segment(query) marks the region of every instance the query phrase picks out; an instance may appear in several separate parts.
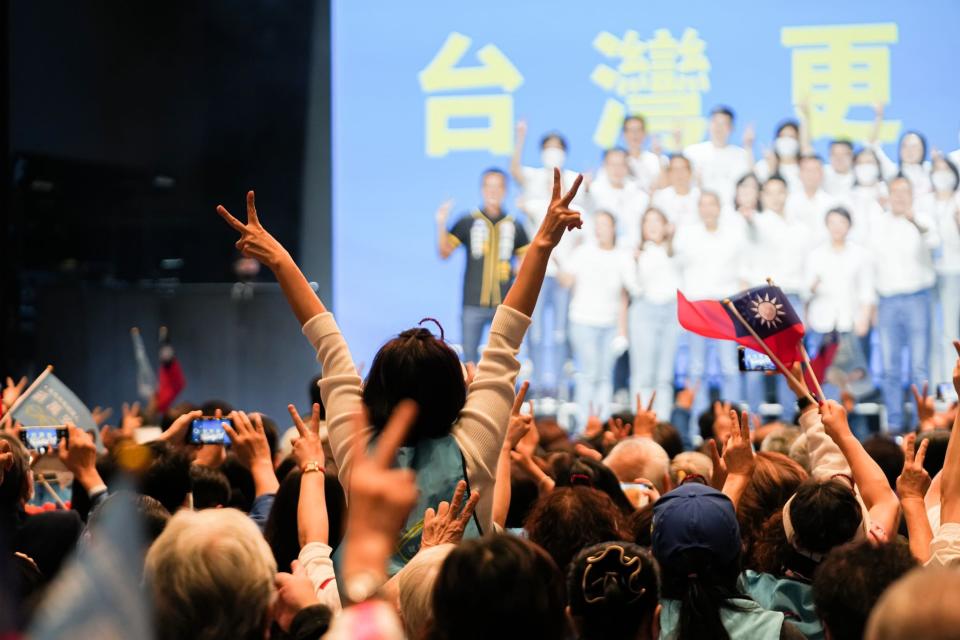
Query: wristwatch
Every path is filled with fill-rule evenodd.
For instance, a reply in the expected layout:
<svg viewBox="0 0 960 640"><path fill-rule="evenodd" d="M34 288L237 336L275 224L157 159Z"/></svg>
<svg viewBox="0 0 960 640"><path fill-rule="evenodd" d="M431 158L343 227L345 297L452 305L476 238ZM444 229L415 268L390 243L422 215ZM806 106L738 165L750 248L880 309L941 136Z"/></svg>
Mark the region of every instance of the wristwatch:
<svg viewBox="0 0 960 640"><path fill-rule="evenodd" d="M310 461L301 466L301 471L303 475L314 472L319 472L323 473L324 470L322 465L317 461Z"/></svg>
<svg viewBox="0 0 960 640"><path fill-rule="evenodd" d="M802 396L797 399L797 406L798 412L802 412L814 403L811 400L805 396Z"/></svg>

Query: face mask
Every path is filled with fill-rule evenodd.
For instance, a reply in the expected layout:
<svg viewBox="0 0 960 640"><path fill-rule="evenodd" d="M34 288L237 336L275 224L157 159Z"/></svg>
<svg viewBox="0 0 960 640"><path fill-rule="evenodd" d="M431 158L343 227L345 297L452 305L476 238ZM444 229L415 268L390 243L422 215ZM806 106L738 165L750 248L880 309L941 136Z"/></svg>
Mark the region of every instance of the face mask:
<svg viewBox="0 0 960 640"><path fill-rule="evenodd" d="M955 190L956 186L954 175L950 171L944 170L934 171L931 177L932 183L936 191L941 192L951 192Z"/></svg>
<svg viewBox="0 0 960 640"><path fill-rule="evenodd" d="M854 167L854 172L858 183L862 185L870 185L875 183L879 176L879 170L877 166L873 164L859 164Z"/></svg>
<svg viewBox="0 0 960 640"><path fill-rule="evenodd" d="M554 147L543 149L541 156L542 162L545 168L551 169L556 168L562 168L565 160L565 151L562 149Z"/></svg>
<svg viewBox="0 0 960 640"><path fill-rule="evenodd" d="M781 136L776 138L774 142L774 148L777 155L781 157L789 157L796 156L799 150L799 144L798 140L794 138Z"/></svg>

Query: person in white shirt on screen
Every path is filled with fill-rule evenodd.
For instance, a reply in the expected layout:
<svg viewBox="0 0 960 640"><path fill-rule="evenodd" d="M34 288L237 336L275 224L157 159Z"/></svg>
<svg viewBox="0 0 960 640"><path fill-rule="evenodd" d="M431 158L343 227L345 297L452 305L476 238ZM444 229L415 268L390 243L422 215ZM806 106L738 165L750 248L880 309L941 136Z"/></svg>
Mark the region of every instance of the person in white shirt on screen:
<svg viewBox="0 0 960 640"><path fill-rule="evenodd" d="M698 205L700 197L700 190L692 185L692 166L689 160L685 156L678 154L670 158L667 171L668 186L655 192L652 199L652 206L662 211L672 225L678 229L686 225L699 222Z"/></svg>
<svg viewBox="0 0 960 640"><path fill-rule="evenodd" d="M562 381L562 368L568 358L567 319L569 292L557 282L557 276L560 266L572 250L577 238L572 234L565 234L549 260L538 304L535 308L529 333L528 354L533 366L531 383L535 396L554 395ZM531 238L540 225L551 198L554 166L561 169L563 186L568 187L578 177L576 172L563 168L566 160L567 144L563 136L555 132L547 133L540 142L542 167L522 166L522 155L527 133L527 123L522 120L517 123L514 152L511 161L510 172L522 190L517 204L525 214L527 235ZM572 209L586 211L586 189L582 189L572 203Z"/></svg>
<svg viewBox="0 0 960 640"><path fill-rule="evenodd" d="M705 190L713 191L720 197L722 206L729 206L733 200L733 186L740 177L749 172L753 163L752 154L742 147L731 144L729 140L734 126L734 112L727 106L717 106L711 111L708 131L709 139L689 146L684 150L684 154L691 162L700 187Z"/></svg>
<svg viewBox="0 0 960 640"><path fill-rule="evenodd" d="M735 186L734 207L732 211L727 211L722 214L723 218L739 226L745 231L747 226L761 210L760 197L761 188L759 179L755 174L750 173L740 177Z"/></svg>
<svg viewBox="0 0 960 640"><path fill-rule="evenodd" d="M960 167L960 148L948 153L948 158L955 166ZM960 134L958 134L958 141L960 141Z"/></svg>
<svg viewBox="0 0 960 640"><path fill-rule="evenodd" d="M673 386L678 330L676 303L677 290L680 285L680 276L672 247L672 228L664 214L656 208L650 208L643 215L640 247L637 253L637 278L640 289L632 301L629 311L630 365L630 380L631 398L640 393L646 398L655 390L657 395L654 407L659 416L668 416L672 408L674 392Z"/></svg>
<svg viewBox="0 0 960 640"><path fill-rule="evenodd" d="M603 153L603 173L591 183L589 188L592 204L597 209L612 213L616 219L617 231L617 246L632 250L639 245L640 235L640 220L649 203L649 196L643 191L638 182L630 176L627 159L627 152L620 148L612 148Z"/></svg>
<svg viewBox="0 0 960 640"><path fill-rule="evenodd" d="M936 323L939 327L934 332L934 377L937 383L949 382L952 377L952 361L955 354L952 342L960 333L960 197L958 193L958 168L953 162L936 153L932 163L931 181L934 189L933 193L924 197L923 208L932 214L936 222L941 241L941 249L936 259L937 287L941 309L941 316Z"/></svg>
<svg viewBox="0 0 960 640"><path fill-rule="evenodd" d="M827 211L837 205L837 200L825 192L822 187L823 179L823 164L821 158L815 155L806 155L801 158L800 165L800 178L802 190L789 193L786 203L786 214L789 218L805 223L813 232L817 241L826 239L826 232L824 222Z"/></svg>
<svg viewBox="0 0 960 640"><path fill-rule="evenodd" d="M848 240L852 223L851 214L841 206L828 211L825 223L830 239L816 247L806 256L805 283L810 295L806 316L807 340L812 354L818 350L824 335L836 330L840 340L852 353L849 375L863 378L868 370L860 341L869 333L873 309L876 302L871 257L865 248ZM839 399L838 389L831 385L825 390L831 399Z"/></svg>
<svg viewBox="0 0 960 640"><path fill-rule="evenodd" d="M871 148L875 151L883 169L883 174L887 181L898 175L902 175L911 181L915 197L920 197L933 191L930 178L931 170L931 164L927 157L927 143L925 137L917 131L907 131L901 137L898 146L898 162L894 162L888 157L879 143L875 139L871 144Z"/></svg>
<svg viewBox="0 0 960 640"><path fill-rule="evenodd" d="M877 156L870 147L864 147L855 156L853 171L855 177L855 181L849 196L849 209L853 222L849 240L865 247L869 242L871 225L883 212L888 202L888 192L887 185L882 179L882 170Z"/></svg>
<svg viewBox="0 0 960 640"><path fill-rule="evenodd" d="M662 160L660 154L651 150L643 149L647 136L645 119L640 115L630 115L625 118L622 128L623 136L627 151L627 160L631 176L635 179L641 189L649 193L655 189L660 181L662 166Z"/></svg>
<svg viewBox="0 0 960 640"><path fill-rule="evenodd" d="M773 175L781 175L791 192L801 188L799 177L799 161L801 156L800 125L796 120L789 119L780 123L776 130L772 149L766 150L763 158L754 164L753 172L760 181L764 182Z"/></svg>
<svg viewBox="0 0 960 640"><path fill-rule="evenodd" d="M765 285L768 277L783 290L792 306L803 321L803 303L801 296L806 293L804 267L806 257L813 244L813 233L804 222L786 215L787 186L783 178L776 175L766 181L761 192L762 211L749 221L747 227L748 246L744 266L748 287ZM747 398L755 411L763 401L765 382L761 376L747 377ZM789 400L791 391L781 376L777 386L777 401L784 410L783 416L791 416L794 408Z"/></svg>
<svg viewBox="0 0 960 640"><path fill-rule="evenodd" d="M824 167L824 174L823 187L825 191L839 201L848 201L852 189L855 182L855 177L853 169L854 149L851 141L838 139L831 142L829 148L829 164Z"/></svg>
<svg viewBox="0 0 960 640"><path fill-rule="evenodd" d="M628 296L636 294L637 288L634 262L631 254L616 247L616 223L613 215L604 211L596 211L594 218L595 242L582 244L575 249L560 275L561 282L572 290L569 314L571 343L577 367L575 399L584 422L592 406L593 414L605 419L608 415L613 391L612 385L613 367L616 358L615 339L619 336L626 337L626 307Z"/></svg>
<svg viewBox="0 0 960 640"><path fill-rule="evenodd" d="M678 228L674 245L677 264L680 270L683 294L690 300L721 300L743 288L742 274L742 261L746 247L746 238L740 226L722 224L720 200L714 192L704 191L699 200L699 222ZM710 369L717 370L721 381L721 397L730 400L740 399L736 343L729 341L714 340L686 332L688 349L687 377L691 384L701 381ZM709 404L708 386L704 384L692 408L693 415L699 415Z"/></svg>
<svg viewBox="0 0 960 640"><path fill-rule="evenodd" d="M874 280L878 295L878 327L883 363L883 390L890 432L899 433L905 428L903 405L905 385L901 375L903 350L907 349L910 365L909 383L920 384L929 380L928 359L930 350L931 292L936 280L931 252L939 246L939 236L936 223L929 213L915 207L912 186L907 178L900 176L889 182L890 208L880 216L871 229L871 248L874 267Z"/></svg>

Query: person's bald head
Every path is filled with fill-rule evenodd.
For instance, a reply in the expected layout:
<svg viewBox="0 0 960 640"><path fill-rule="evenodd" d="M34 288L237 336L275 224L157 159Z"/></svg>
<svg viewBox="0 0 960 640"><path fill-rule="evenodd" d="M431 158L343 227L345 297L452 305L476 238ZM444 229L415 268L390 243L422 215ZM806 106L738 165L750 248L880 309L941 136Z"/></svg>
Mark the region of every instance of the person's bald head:
<svg viewBox="0 0 960 640"><path fill-rule="evenodd" d="M669 457L664 449L649 437L632 436L623 440L614 447L603 461L606 466L610 468L621 482L632 482L639 478L645 478L654 483L659 491L664 491L663 480L669 468Z"/></svg>

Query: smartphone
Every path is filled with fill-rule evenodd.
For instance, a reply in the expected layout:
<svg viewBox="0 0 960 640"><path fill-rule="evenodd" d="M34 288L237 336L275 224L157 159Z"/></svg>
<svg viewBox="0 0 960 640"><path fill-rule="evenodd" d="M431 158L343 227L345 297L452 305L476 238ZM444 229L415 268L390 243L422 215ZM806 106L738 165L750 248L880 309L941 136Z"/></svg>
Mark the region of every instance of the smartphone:
<svg viewBox="0 0 960 640"><path fill-rule="evenodd" d="M23 443L28 449L35 450L42 454L55 450L60 440L68 441L68 428L51 426L52 427L26 427L21 429L20 434L20 438Z"/></svg>
<svg viewBox="0 0 960 640"><path fill-rule="evenodd" d="M738 347L738 363L740 372L760 372L777 371L777 367L768 356L742 347Z"/></svg>
<svg viewBox="0 0 960 640"><path fill-rule="evenodd" d="M643 508L649 504L649 496L642 492L641 489L649 489L654 488L644 483L621 483L620 486L626 496L633 506L637 509Z"/></svg>
<svg viewBox="0 0 960 640"><path fill-rule="evenodd" d="M187 439L188 444L203 445L209 444L218 445L229 446L230 440L222 425L225 423L232 427L232 421L227 418L218 418L207 416L193 420Z"/></svg>

